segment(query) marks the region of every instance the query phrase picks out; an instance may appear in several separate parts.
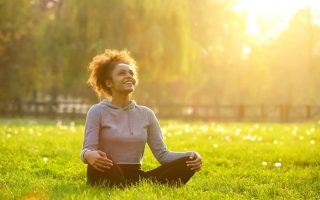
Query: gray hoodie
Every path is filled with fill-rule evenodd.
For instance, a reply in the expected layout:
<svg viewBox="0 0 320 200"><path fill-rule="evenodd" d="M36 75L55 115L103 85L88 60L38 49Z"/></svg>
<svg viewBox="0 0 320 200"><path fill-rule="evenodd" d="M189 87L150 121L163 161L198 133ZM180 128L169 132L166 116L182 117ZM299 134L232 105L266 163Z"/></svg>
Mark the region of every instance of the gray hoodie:
<svg viewBox="0 0 320 200"><path fill-rule="evenodd" d="M144 153L145 145L147 142L156 159L162 164L167 163L185 156L190 156L192 152L174 152L168 151L164 143L162 133L157 119L154 113L150 108L136 104L135 100L131 100L130 104L124 108L114 105L109 101L105 99L99 103L92 106L89 110L87 114L83 147L81 154L82 161L87 164L87 163L83 156L86 150L101 150L111 157L114 162L118 164L140 164Z"/></svg>

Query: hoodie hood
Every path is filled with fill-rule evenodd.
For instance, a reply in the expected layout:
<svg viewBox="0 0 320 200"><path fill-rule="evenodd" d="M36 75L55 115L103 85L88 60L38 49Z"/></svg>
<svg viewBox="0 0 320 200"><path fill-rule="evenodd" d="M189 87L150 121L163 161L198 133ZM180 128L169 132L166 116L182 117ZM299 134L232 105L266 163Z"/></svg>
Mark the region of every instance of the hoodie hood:
<svg viewBox="0 0 320 200"><path fill-rule="evenodd" d="M107 106L113 109L117 109L128 110L133 108L138 105L136 103L134 100L130 100L130 104L124 107L123 108L115 105L111 103L111 101L107 99L103 99L99 104L106 106Z"/></svg>

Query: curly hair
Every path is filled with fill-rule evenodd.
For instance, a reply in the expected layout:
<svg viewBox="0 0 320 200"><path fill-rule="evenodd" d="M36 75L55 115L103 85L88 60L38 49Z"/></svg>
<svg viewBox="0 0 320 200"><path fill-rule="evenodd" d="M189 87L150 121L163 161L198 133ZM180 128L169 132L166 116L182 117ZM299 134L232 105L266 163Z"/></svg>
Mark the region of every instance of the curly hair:
<svg viewBox="0 0 320 200"><path fill-rule="evenodd" d="M105 83L107 79L112 79L112 75L111 77L112 72L117 64L121 63L126 64L132 66L135 71L136 71L136 62L131 56L129 51L125 50L120 51L116 50L106 49L104 53L96 55L89 64L88 68L90 72L90 74L89 78L87 82L93 89L99 98L108 97L106 98L111 98L112 94L110 88L107 87Z"/></svg>

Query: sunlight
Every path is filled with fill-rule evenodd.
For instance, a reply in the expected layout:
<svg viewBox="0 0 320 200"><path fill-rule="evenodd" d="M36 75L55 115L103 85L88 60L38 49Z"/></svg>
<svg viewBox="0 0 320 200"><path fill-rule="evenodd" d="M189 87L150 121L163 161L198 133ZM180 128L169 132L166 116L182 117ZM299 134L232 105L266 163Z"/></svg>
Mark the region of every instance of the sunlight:
<svg viewBox="0 0 320 200"><path fill-rule="evenodd" d="M250 0L238 0L233 7L234 12L242 13L246 14L247 27L246 29L247 35L251 38L256 40L261 43L265 43L269 40L277 36L281 32L288 28L288 23L297 10L304 8L309 8L312 16L312 23L316 25L320 25L320 19L319 15L320 7L320 1L314 0L258 0L254 1Z"/></svg>

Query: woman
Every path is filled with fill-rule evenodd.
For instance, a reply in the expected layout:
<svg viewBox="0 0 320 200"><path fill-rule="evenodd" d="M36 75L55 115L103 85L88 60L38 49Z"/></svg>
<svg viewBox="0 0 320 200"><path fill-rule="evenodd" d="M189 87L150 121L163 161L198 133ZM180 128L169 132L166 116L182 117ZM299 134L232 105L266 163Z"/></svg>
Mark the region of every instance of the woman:
<svg viewBox="0 0 320 200"><path fill-rule="evenodd" d="M87 164L87 184L94 185L102 184L111 186L116 185L125 185L135 183L143 179L148 179L160 183L174 185L181 185L187 183L189 179L193 176L195 172L200 171L202 163L200 155L196 152L174 152L168 151L164 143L160 127L157 119L153 111L147 107L136 104L135 100L130 100L130 96L135 89L137 82L136 64L127 51L106 50L103 54L95 56L89 65L90 75L88 82L100 98L104 98L101 102L92 106L88 111L86 120L84 142L81 157L82 161ZM147 142L156 159L160 162L161 166L149 171L142 171L141 166L141 161L144 151Z"/></svg>

